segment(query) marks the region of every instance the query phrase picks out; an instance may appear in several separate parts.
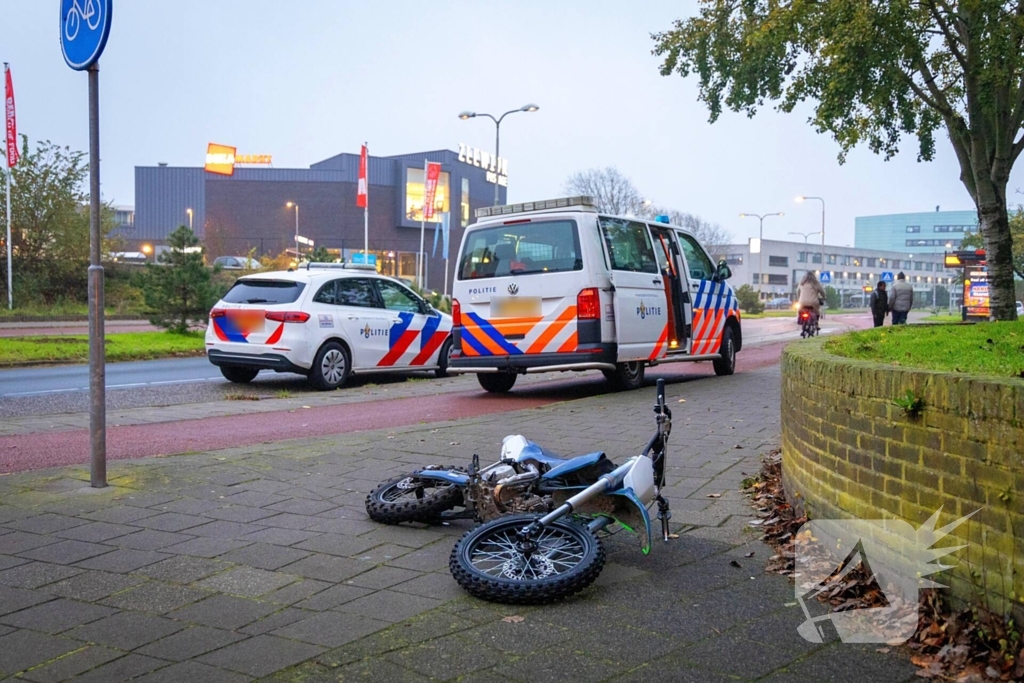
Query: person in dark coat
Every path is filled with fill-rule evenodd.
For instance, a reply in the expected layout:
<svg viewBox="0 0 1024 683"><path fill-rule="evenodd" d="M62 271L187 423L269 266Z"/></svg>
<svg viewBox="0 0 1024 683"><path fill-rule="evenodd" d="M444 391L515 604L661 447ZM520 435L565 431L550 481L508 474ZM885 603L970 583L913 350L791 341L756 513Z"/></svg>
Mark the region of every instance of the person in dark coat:
<svg viewBox="0 0 1024 683"><path fill-rule="evenodd" d="M874 321L874 327L879 327L883 326L885 317L890 311L885 282L878 282L876 289L872 293L869 301L869 305Z"/></svg>

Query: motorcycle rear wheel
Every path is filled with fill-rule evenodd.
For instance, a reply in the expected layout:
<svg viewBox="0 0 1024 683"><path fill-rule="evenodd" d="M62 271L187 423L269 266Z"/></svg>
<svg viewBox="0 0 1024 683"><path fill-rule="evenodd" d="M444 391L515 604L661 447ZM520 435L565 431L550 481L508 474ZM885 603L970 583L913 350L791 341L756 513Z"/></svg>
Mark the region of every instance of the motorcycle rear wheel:
<svg viewBox="0 0 1024 683"><path fill-rule="evenodd" d="M581 591L596 580L603 568L605 553L602 543L590 529L564 517L549 524L538 538L539 549L528 558L515 548L517 531L539 518L534 515L515 515L500 518L484 524L466 533L453 548L449 563L452 576L469 594L488 601L511 604L542 604L558 601Z"/></svg>
<svg viewBox="0 0 1024 683"><path fill-rule="evenodd" d="M371 520L386 524L396 524L404 522L429 522L439 517L442 513L463 503L462 492L457 486L433 479L421 479L408 474L380 484L367 496L365 506Z"/></svg>

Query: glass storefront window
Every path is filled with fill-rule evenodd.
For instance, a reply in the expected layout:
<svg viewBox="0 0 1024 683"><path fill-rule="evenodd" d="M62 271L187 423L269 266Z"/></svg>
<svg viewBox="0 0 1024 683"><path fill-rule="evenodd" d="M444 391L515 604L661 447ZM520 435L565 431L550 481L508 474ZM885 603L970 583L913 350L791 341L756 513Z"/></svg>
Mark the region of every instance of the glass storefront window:
<svg viewBox="0 0 1024 683"><path fill-rule="evenodd" d="M405 203L405 215L408 220L415 222L423 221L424 188L425 172L423 168L407 168ZM442 172L439 178L435 196L435 212L433 217L426 222L441 223L441 213L450 211L450 173Z"/></svg>
<svg viewBox="0 0 1024 683"><path fill-rule="evenodd" d="M465 177L461 179L461 227L468 227L470 220L470 208L469 185L469 180Z"/></svg>
<svg viewBox="0 0 1024 683"><path fill-rule="evenodd" d="M414 281L416 280L416 269L417 253L413 252L400 252L398 255L398 277Z"/></svg>

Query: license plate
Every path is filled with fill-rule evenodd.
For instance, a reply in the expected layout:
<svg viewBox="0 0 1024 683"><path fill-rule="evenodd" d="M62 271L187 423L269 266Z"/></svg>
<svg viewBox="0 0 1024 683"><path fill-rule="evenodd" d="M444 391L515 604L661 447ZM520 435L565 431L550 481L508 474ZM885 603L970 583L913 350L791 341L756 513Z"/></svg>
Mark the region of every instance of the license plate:
<svg viewBox="0 0 1024 683"><path fill-rule="evenodd" d="M265 310L241 309L231 309L227 314L236 327L241 332L245 334L262 331L265 321Z"/></svg>
<svg viewBox="0 0 1024 683"><path fill-rule="evenodd" d="M541 301L540 297L496 297L491 299L491 316L497 318L532 317L536 317L541 315Z"/></svg>

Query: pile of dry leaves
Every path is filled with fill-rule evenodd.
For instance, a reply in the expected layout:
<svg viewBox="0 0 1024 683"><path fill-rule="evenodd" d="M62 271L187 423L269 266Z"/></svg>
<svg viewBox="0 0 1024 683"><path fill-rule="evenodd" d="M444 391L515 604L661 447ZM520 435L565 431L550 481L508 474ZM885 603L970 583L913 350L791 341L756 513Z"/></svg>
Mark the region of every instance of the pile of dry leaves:
<svg viewBox="0 0 1024 683"><path fill-rule="evenodd" d="M973 683L989 681L1024 681L1024 640L1016 624L979 608L971 608L954 613L934 590L922 590L917 631L906 645L912 652L912 662L920 668L917 674L921 678ZM749 524L762 530L764 540L777 552L768 562L768 570L793 578L795 571L795 551L800 542L797 531L808 520L789 504L782 486L781 453L777 450L764 456L761 474L745 489L760 516ZM889 604L873 576L858 565L830 590L817 595L818 600L827 604L830 612L885 606ZM833 576L837 576L843 567L836 567ZM890 648L884 647L879 650L887 653Z"/></svg>

